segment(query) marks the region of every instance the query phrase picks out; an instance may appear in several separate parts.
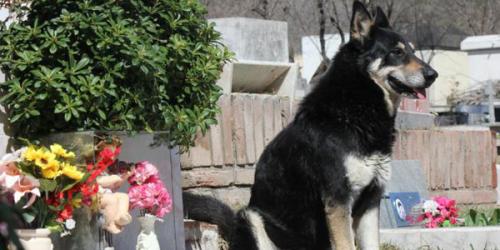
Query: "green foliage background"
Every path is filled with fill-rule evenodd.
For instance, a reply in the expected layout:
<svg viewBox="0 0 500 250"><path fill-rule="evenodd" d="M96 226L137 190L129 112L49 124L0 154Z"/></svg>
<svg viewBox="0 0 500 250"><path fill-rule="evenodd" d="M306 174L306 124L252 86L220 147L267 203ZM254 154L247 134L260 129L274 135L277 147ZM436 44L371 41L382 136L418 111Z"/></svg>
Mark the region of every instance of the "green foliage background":
<svg viewBox="0 0 500 250"><path fill-rule="evenodd" d="M10 120L17 134L29 137L56 131L103 130L151 131L156 130L169 131L171 143L185 146L191 144L197 131L204 131L215 122L214 117L218 110L216 103L220 95L220 89L215 84L224 63L231 57L231 53L219 43L220 35L204 18L205 8L196 0L33 0L30 7L15 6L14 10L20 18L9 26L4 25L0 33L0 47L1 67L9 79L0 86L3 97L0 101L7 107Z"/></svg>

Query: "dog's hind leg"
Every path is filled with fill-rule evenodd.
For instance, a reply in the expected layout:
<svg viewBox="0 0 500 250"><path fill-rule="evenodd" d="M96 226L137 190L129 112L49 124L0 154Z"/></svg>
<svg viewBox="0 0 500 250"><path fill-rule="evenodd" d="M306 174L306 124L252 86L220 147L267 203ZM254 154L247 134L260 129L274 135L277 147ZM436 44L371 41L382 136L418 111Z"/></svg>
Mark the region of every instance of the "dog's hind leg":
<svg viewBox="0 0 500 250"><path fill-rule="evenodd" d="M359 217L354 217L355 223L356 241L358 245L361 250L379 250L379 207L373 207L369 209Z"/></svg>
<svg viewBox="0 0 500 250"><path fill-rule="evenodd" d="M351 213L351 207L348 205L336 205L332 206L326 205L325 209L325 213L327 221L331 244L335 247L336 250L355 250L354 239L353 227Z"/></svg>

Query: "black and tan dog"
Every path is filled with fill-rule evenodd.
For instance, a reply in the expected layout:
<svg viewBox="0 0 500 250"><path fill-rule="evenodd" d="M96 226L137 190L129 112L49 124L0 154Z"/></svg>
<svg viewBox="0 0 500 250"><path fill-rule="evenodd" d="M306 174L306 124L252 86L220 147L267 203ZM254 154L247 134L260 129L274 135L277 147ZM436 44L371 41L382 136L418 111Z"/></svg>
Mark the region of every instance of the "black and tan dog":
<svg viewBox="0 0 500 250"><path fill-rule="evenodd" d="M326 250L334 247L338 250L354 250L356 245L361 249L379 249L378 223L379 205L384 187L390 176L390 159L395 130L394 126L396 111L401 95L425 99L425 88L429 87L437 77L437 73L428 65L415 56L412 46L391 28L383 11L378 7L374 19L362 3L356 1L353 6L350 35L350 41L341 48L327 72L320 78L318 84L303 101L294 120L266 147L258 162L249 206L235 214L226 206L214 199L185 193L185 212L191 218L218 224L231 250L272 250L277 249Z"/></svg>

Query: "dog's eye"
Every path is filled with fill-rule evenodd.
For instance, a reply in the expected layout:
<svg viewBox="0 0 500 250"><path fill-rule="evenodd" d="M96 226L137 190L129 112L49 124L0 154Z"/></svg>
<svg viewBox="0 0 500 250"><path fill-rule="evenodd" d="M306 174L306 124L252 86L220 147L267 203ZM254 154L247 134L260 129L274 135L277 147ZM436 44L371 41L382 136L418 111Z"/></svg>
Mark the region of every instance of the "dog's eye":
<svg viewBox="0 0 500 250"><path fill-rule="evenodd" d="M405 51L403 49L399 48L395 48L391 51L391 55L392 54L399 57L404 55L405 53Z"/></svg>

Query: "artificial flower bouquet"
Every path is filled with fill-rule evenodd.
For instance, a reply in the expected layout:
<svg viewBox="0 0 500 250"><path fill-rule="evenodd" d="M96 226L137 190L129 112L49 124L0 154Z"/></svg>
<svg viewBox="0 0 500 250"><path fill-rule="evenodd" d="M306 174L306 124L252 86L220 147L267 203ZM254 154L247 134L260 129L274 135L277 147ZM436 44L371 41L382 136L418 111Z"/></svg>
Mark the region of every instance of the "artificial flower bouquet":
<svg viewBox="0 0 500 250"><path fill-rule="evenodd" d="M456 201L442 196L438 196L428 200L426 200L414 207L412 212L413 216L411 216L407 219L412 223L421 224L428 228L447 227L455 226L459 224L460 220L458 217L458 210L456 206Z"/></svg>
<svg viewBox="0 0 500 250"><path fill-rule="evenodd" d="M158 218L163 218L165 214L171 211L172 207L172 201L168 192L160 178L157 168L152 164L146 161L137 163L132 169L130 177L128 179L130 186L128 192L130 205L130 209L140 209L142 215L149 214L157 217Z"/></svg>
<svg viewBox="0 0 500 250"><path fill-rule="evenodd" d="M75 154L58 144L53 144L49 147L31 145L4 156L0 163L0 185L4 191L4 195L9 196L16 206L22 209L24 218L31 228L47 228L54 231L67 233L76 226L73 219L73 210L84 205L91 206L95 198L85 194L86 180L89 175L83 166L78 166L74 164Z"/></svg>

